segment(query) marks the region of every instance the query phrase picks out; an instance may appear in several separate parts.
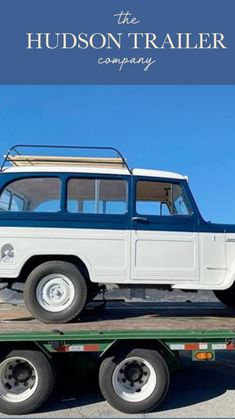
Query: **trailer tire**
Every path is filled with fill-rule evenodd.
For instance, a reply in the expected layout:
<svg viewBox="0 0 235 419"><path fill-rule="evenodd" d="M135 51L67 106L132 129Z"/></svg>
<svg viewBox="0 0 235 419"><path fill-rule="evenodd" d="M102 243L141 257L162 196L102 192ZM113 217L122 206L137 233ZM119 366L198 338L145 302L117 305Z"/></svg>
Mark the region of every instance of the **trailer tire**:
<svg viewBox="0 0 235 419"><path fill-rule="evenodd" d="M235 308L235 284L233 284L230 288L223 290L218 290L214 291L215 296L219 299L218 300L224 304L233 308Z"/></svg>
<svg viewBox="0 0 235 419"><path fill-rule="evenodd" d="M24 299L26 306L32 315L40 321L47 323L66 323L76 318L85 306L87 298L87 285L83 276L77 267L73 264L69 262L52 260L41 264L31 271L26 281L24 289Z"/></svg>
<svg viewBox="0 0 235 419"><path fill-rule="evenodd" d="M41 351L21 350L15 350L8 353L5 357L0 359L0 412L7 414L14 415L31 413L40 407L49 397L53 389L55 380L52 367L46 356Z"/></svg>
<svg viewBox="0 0 235 419"><path fill-rule="evenodd" d="M104 359L100 367L99 374L99 383L101 391L105 399L109 402L111 406L124 413L130 413L134 414L152 411L162 401L166 394L169 386L169 372L168 367L164 359L156 350L139 348L141 349L132 349L127 353L124 354L119 352Z"/></svg>

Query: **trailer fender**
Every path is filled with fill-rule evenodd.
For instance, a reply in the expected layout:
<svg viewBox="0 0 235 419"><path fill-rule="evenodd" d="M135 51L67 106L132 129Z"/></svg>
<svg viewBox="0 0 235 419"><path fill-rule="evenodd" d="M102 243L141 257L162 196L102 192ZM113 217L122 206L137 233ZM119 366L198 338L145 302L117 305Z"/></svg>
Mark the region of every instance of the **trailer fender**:
<svg viewBox="0 0 235 419"><path fill-rule="evenodd" d="M117 339L110 343L104 350L100 356L101 361L106 357L111 356L115 354L120 351L128 353L131 349L135 348L150 349L158 351L162 356L165 360L170 370L176 369L179 365L178 351L172 351L163 341L155 339L148 339L150 340L142 339Z"/></svg>

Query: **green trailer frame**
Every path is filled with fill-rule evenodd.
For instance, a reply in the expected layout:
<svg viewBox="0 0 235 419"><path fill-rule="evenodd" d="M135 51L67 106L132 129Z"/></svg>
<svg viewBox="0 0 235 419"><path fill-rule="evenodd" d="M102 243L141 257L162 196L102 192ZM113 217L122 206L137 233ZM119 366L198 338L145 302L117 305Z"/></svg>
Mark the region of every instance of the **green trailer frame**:
<svg viewBox="0 0 235 419"><path fill-rule="evenodd" d="M25 332L4 332L0 333L0 342L18 343L29 342L34 343L49 353L78 352L100 352L101 354L117 342L123 341L128 342L134 341L145 342L147 347L148 342L159 342L171 351L192 351L190 352L200 351L235 350L235 330L184 330L157 330L139 330L141 331L123 329L119 331L114 330L95 332L90 331L84 332L77 331L65 332L58 330L53 330L50 332L39 332L35 331Z"/></svg>
<svg viewBox="0 0 235 419"><path fill-rule="evenodd" d="M27 312L22 308L12 308L0 312L0 353L2 357L0 364L0 411L13 414L22 413L29 413L46 401L50 392L38 399L33 403L29 401L22 408L16 403L3 403L1 399L1 392L5 384L12 386L12 379L1 383L2 366L6 365L8 352L14 350L13 364L8 367L14 370L18 368L16 362L20 363L26 353L29 359L30 366L39 357L43 356L48 364L47 371L56 355L57 361L64 354L70 354L70 360L84 353L95 355L101 371L101 390L105 398L115 407L123 412L132 413L145 412L160 403L167 390L169 383L168 372L178 364L179 358L179 352L184 351L191 354L194 361L214 361L218 351L235 351L235 323L234 312L217 304L206 306L194 305L189 308L186 304L171 306L167 309L167 304L157 306L146 304L120 304L119 308L115 306L100 312L89 312L77 323L61 325L46 325L33 320L29 320ZM120 401L109 392L112 385L110 377L108 387L106 381L114 359L122 365L120 375L125 367L130 373L130 361L124 363L126 359L134 359L135 373L141 369L145 361L146 354L146 364L143 368L139 382L143 382L143 374L147 374L149 362L153 359L153 364L158 369L158 374L163 374L164 387L161 394L156 396L149 405L139 399L134 404L125 400ZM33 362L30 357L31 351L33 355ZM27 386L33 380L27 380ZM28 373L29 367L24 370ZM18 386L22 384L19 380ZM161 368L166 371L161 372ZM131 385L136 385L134 381Z"/></svg>

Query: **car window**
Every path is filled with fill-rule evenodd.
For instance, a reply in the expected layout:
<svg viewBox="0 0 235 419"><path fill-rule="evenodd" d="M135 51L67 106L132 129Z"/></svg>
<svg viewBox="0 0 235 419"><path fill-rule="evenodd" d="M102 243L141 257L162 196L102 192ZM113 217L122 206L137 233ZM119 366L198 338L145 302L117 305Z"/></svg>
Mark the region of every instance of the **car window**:
<svg viewBox="0 0 235 419"><path fill-rule="evenodd" d="M8 209L10 205L11 193L6 190L4 190L1 195L0 200L0 211L4 211L8 210Z"/></svg>
<svg viewBox="0 0 235 419"><path fill-rule="evenodd" d="M56 178L46 177L36 177L34 178L26 178L14 181L7 185L3 190L0 196L0 211L17 212L58 212L60 209L60 180Z"/></svg>
<svg viewBox="0 0 235 419"><path fill-rule="evenodd" d="M125 214L127 211L127 183L125 180L115 179L91 179L77 178L75 179L70 179L68 183L67 208L68 211L73 213L88 214Z"/></svg>
<svg viewBox="0 0 235 419"><path fill-rule="evenodd" d="M138 181L136 189L136 211L138 214L145 215L169 216L174 215L189 215L191 212L189 207L185 198L183 189L181 185L164 182L150 181Z"/></svg>

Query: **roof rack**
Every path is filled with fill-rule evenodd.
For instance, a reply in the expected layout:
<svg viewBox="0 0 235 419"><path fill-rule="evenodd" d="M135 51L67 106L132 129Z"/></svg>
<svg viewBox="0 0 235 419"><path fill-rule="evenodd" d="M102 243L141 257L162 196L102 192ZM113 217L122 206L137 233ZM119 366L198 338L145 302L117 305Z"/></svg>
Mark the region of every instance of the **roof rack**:
<svg viewBox="0 0 235 419"><path fill-rule="evenodd" d="M33 145L21 144L19 145L15 145L9 149L6 155L4 156L4 160L1 166L1 172L6 166L7 162L9 162L14 166L39 166L52 165L75 166L80 165L106 167L126 168L131 175L132 172L126 161L120 152L115 147L104 147L82 146L65 146L57 145L59 146L47 145ZM116 157L94 157L72 156L41 155L23 154L21 153L21 149L27 149L43 149L70 150L109 151L115 153Z"/></svg>

